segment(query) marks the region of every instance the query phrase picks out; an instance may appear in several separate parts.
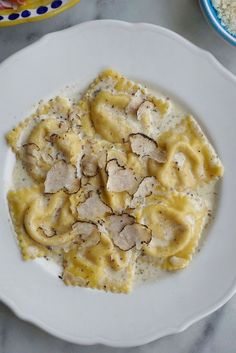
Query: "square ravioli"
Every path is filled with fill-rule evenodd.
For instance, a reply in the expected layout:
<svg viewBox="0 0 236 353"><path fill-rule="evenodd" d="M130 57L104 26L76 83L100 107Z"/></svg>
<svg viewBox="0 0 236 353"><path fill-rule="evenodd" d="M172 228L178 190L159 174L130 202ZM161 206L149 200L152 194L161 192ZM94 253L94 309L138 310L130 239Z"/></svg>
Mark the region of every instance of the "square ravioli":
<svg viewBox="0 0 236 353"><path fill-rule="evenodd" d="M159 128L162 123L162 119L166 116L170 106L169 100L165 98L158 98L148 92L146 88L129 80L113 70L106 70L98 76L85 93L78 105L77 115L73 117L75 126L81 125L86 134L92 138L96 133L103 139L112 143L122 143L128 140L128 136L132 133L146 130L151 136L155 136Z"/></svg>
<svg viewBox="0 0 236 353"><path fill-rule="evenodd" d="M52 195L44 195L42 192L43 188L37 186L29 188L19 189L15 191L9 191L8 196L8 200L10 212L15 230L21 250L23 259L27 260L48 255L53 252L57 253L61 252L64 246L67 246L75 240L77 235L73 232L72 225L74 224L75 220L70 210L69 196L64 192L62 191Z"/></svg>
<svg viewBox="0 0 236 353"><path fill-rule="evenodd" d="M77 155L81 153L82 149L81 137L71 131L68 119L72 108L71 102L65 97L57 97L45 103L41 103L36 112L19 124L8 133L6 137L8 143L16 155L17 159L22 161L23 166L34 182L44 182L47 173L53 165L55 161L65 161L71 164L76 164L77 160Z"/></svg>
<svg viewBox="0 0 236 353"><path fill-rule="evenodd" d="M182 119L176 126L160 134L157 140L158 146L166 156L166 163L160 164L153 160L149 160L149 165L148 167L151 175L155 175L160 183L166 187L175 189L181 191L188 189L195 189L199 186L206 184L222 176L224 171L222 164L213 148L197 123L190 115Z"/></svg>
<svg viewBox="0 0 236 353"><path fill-rule="evenodd" d="M25 214L28 208L32 202L40 196L40 187L32 187L34 188L27 189L23 188L16 191L12 190L8 192L8 203L11 216L14 228L16 233L19 246L20 247L22 256L24 260L28 260L47 255L49 251L46 247L36 242L30 237L25 228L24 224L24 220Z"/></svg>
<svg viewBox="0 0 236 353"><path fill-rule="evenodd" d="M46 119L50 118L54 118L58 120L67 118L70 112L71 106L70 101L65 97L60 97L58 96L45 103L44 102L40 102L38 107L35 113L30 116L22 121L15 127L10 131L6 134L6 139L9 145L15 153L19 150L20 146L25 144L29 135L36 125L40 122Z"/></svg>
<svg viewBox="0 0 236 353"><path fill-rule="evenodd" d="M207 220L207 209L206 204L196 193L180 193L176 191L158 191L147 198L145 207L134 210L138 220L150 228L152 232L152 239L150 243L144 247L141 257L146 261L151 259L164 269L171 270L175 270L183 268L188 265L197 246L203 229Z"/></svg>
<svg viewBox="0 0 236 353"><path fill-rule="evenodd" d="M96 244L85 245L81 245L72 249L64 255L64 268L63 279L66 284L71 285L78 285L84 287L102 289L106 291L125 293L129 292L132 289L135 269L135 258L133 253L129 251L128 252L122 251L117 248L115 248L109 236L102 234L100 238Z"/></svg>

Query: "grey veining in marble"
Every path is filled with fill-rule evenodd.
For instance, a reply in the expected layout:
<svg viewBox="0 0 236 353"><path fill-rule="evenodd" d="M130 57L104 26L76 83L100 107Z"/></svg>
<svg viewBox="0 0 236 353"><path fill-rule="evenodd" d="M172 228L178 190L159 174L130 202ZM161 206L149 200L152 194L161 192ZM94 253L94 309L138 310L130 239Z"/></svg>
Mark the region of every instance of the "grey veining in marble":
<svg viewBox="0 0 236 353"><path fill-rule="evenodd" d="M199 46L213 53L221 63L236 75L236 49L224 42L206 23L199 8L198 0L81 0L81 3L68 11L54 18L42 22L22 25L15 27L0 29L0 62L12 54L50 32L60 30L88 20L112 18L134 22L148 22L164 26L177 32ZM130 353L134 352L149 353L236 353L236 296L230 302L213 314L178 335L172 335L138 348L124 349L116 349L100 346L84 347L68 343L51 336L32 325L19 319L4 305L0 303L0 353L109 353ZM199 289L199 295L204 289ZM2 88L0 78L0 90Z"/></svg>

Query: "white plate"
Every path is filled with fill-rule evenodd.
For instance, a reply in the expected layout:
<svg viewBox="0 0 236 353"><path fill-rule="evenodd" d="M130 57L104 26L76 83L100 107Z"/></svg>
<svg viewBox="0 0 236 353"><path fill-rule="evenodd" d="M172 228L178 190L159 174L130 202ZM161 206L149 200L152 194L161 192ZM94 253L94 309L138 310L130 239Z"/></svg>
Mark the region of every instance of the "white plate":
<svg viewBox="0 0 236 353"><path fill-rule="evenodd" d="M83 24L61 32L48 35L35 44L14 55L0 66L1 90L1 126L0 159L2 163L0 178L1 182L0 225L1 229L0 242L0 299L10 306L19 317L32 322L54 335L72 342L84 344L102 343L113 346L135 346L143 344L168 334L179 332L224 304L234 294L236 287L236 239L235 235L236 223L235 211L236 199L235 155L236 145L236 79L209 54L199 49L178 35L165 29L153 25L141 24L131 24L114 21L98 21ZM9 185L10 152L5 143L3 134L23 118L40 99L49 97L68 84L79 82L79 88L84 89L103 68L111 67L118 70L132 79L144 82L153 87L158 87L187 106L205 128L224 164L226 172L221 186L220 199L216 218L208 232L207 240L200 253L196 256L187 270L166 276L155 282L141 286L128 295L107 294L101 291L79 288L67 287L57 278L36 262L22 262L10 223L6 200L6 192Z"/></svg>

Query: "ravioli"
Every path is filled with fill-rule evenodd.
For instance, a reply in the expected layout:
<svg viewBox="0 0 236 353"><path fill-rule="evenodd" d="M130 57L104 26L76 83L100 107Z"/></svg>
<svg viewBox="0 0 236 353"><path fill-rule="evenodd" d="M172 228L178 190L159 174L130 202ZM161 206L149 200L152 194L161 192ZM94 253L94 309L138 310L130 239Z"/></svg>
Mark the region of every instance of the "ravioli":
<svg viewBox="0 0 236 353"><path fill-rule="evenodd" d="M175 189L181 191L188 189L195 189L200 185L202 185L222 176L223 174L223 167L221 162L197 123L192 117L188 116L183 118L181 122L174 128L167 131L160 135L157 141L160 149L164 150L167 156L167 162L161 165L152 160L149 161L149 170L151 175L155 175L160 182L162 184L166 187Z"/></svg>
<svg viewBox="0 0 236 353"><path fill-rule="evenodd" d="M61 191L45 199L45 196L41 196L34 200L29 206L24 215L24 226L27 233L33 240L42 245L50 247L55 245L55 247L64 245L75 240L76 236L73 232L72 226L75 220L70 210L69 196L65 192Z"/></svg>
<svg viewBox="0 0 236 353"><path fill-rule="evenodd" d="M65 284L120 293L129 293L135 284L138 263L156 265L164 271L176 271L188 266L195 252L214 205L206 195L214 196L218 178L223 176L223 166L215 151L194 118L184 113L167 97L149 92L147 88L133 82L112 70L105 70L90 85L81 98L72 100L65 97L56 97L45 103L41 103L35 113L20 123L6 135L6 139L17 159L14 175L16 175L18 166L26 174L16 181L13 177L12 189L8 193L9 210L23 259L30 260L45 256L49 259L61 258L62 266L62 278ZM207 187L207 193L202 192Z"/></svg>
<svg viewBox="0 0 236 353"><path fill-rule="evenodd" d="M162 118L164 118L169 108L169 102L167 99L159 98L147 93L147 90L141 86L130 81L118 73L112 70L106 70L100 74L91 85L78 105L77 116L73 116L73 122L74 126L81 124L83 129L88 136L100 135L103 139L112 143L122 143L127 141L129 134L140 131L147 130L151 133L156 124L160 126ZM137 119L136 114L140 105L145 102L147 102L151 105L150 109L143 109L143 113L139 116L139 125L136 124Z"/></svg>
<svg viewBox="0 0 236 353"><path fill-rule="evenodd" d="M60 247L73 241L76 237L72 232L72 225L75 221L75 220L70 209L69 197L65 192L61 191L51 196L47 196L43 194L43 185L30 188L20 189L13 191L9 191L8 196L8 201L14 227L17 234L20 248L22 253L22 257L26 260L44 256L50 253L51 247L55 247L55 251L58 251Z"/></svg>
<svg viewBox="0 0 236 353"><path fill-rule="evenodd" d="M57 96L46 103L40 102L39 106L35 113L18 124L17 126L7 133L6 138L7 142L14 152L18 151L20 146L25 143L25 140L34 127L42 120L46 117L52 117L58 119L60 118L64 120L68 116L70 112L71 106L69 100L66 98Z"/></svg>
<svg viewBox="0 0 236 353"><path fill-rule="evenodd" d="M101 234L100 242L96 245L90 247L82 246L76 247L64 255L64 265L65 267L63 277L66 284L78 285L84 287L103 289L107 291L126 293L131 290L134 276L134 260L132 252L125 252L118 249L114 246L110 238L104 234Z"/></svg>
<svg viewBox="0 0 236 353"><path fill-rule="evenodd" d="M155 195L149 196L145 207L140 210L136 210L139 220L150 228L152 232L152 239L151 243L144 247L143 253L152 257L162 259L162 268L170 270L175 270L187 266L196 248L206 220L207 212L207 207L203 200L195 194L174 192L159 192Z"/></svg>
<svg viewBox="0 0 236 353"><path fill-rule="evenodd" d="M39 197L41 192L40 187L36 186L36 187L28 189L21 188L16 191L8 191L8 202L14 228L17 235L19 246L20 247L23 259L26 260L33 259L37 257L41 257L46 255L50 252L46 247L36 242L30 237L25 228L24 223L24 219L25 213L29 206L33 201Z"/></svg>
<svg viewBox="0 0 236 353"><path fill-rule="evenodd" d="M104 139L112 143L121 143L128 139L129 134L132 133L132 125L128 124L122 112L127 106L129 102L129 98L125 95L113 95L109 93L105 92L99 92L92 102L91 105L91 119L96 133L97 133ZM114 107L117 111L117 114L114 118L109 112L109 108ZM104 125L106 127L104 130Z"/></svg>

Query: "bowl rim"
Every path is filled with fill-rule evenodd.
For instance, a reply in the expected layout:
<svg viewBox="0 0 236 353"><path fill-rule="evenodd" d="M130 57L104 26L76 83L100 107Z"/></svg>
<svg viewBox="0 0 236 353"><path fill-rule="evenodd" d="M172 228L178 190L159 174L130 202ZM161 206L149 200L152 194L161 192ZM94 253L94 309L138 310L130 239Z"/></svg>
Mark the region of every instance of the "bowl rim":
<svg viewBox="0 0 236 353"><path fill-rule="evenodd" d="M225 29L220 20L214 13L213 10L214 9L211 0L200 0L200 4L203 11L208 21L213 27L216 31L222 37L229 43L234 46L236 46L236 36L235 36Z"/></svg>
<svg viewBox="0 0 236 353"><path fill-rule="evenodd" d="M67 10L76 5L81 1L79 0L68 0L61 6L57 8L54 8L52 11L44 13L39 16L32 15L32 16L25 18L18 18L11 21L7 19L3 21L0 21L0 28L4 27L15 26L21 24L27 23L38 22L46 19L50 19L50 18L60 14ZM22 9L16 10L12 10L13 15L15 13L20 15L22 11L20 10ZM1 16L1 11L0 14Z"/></svg>

